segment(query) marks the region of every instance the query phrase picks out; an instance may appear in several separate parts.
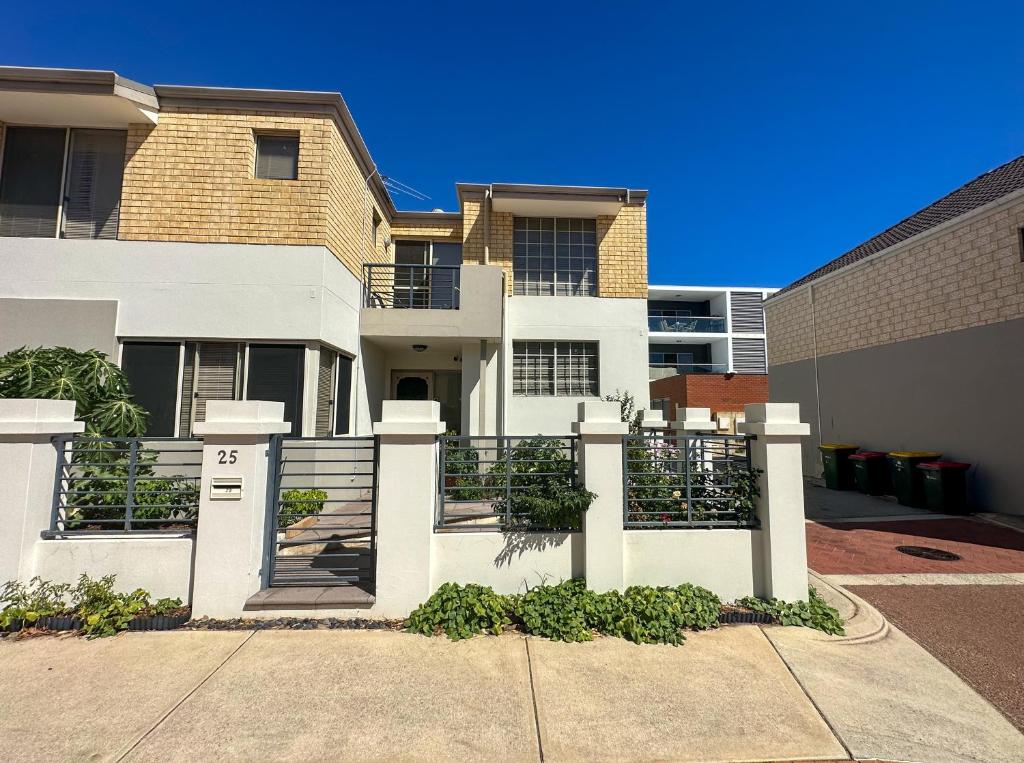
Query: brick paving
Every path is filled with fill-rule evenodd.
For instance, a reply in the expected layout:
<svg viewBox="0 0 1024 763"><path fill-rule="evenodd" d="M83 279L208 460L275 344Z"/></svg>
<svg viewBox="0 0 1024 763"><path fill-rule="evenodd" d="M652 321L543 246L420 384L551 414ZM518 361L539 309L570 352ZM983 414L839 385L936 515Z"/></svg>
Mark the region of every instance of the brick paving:
<svg viewBox="0 0 1024 763"><path fill-rule="evenodd" d="M808 567L821 574L943 573L1024 573L1024 533L971 518L842 523L807 523ZM961 560L947 562L912 557L896 551L896 546L928 546L961 555Z"/></svg>
<svg viewBox="0 0 1024 763"><path fill-rule="evenodd" d="M1024 586L887 586L848 586L849 590L873 604L897 627L928 650L1003 712L1016 727L1024 731Z"/></svg>

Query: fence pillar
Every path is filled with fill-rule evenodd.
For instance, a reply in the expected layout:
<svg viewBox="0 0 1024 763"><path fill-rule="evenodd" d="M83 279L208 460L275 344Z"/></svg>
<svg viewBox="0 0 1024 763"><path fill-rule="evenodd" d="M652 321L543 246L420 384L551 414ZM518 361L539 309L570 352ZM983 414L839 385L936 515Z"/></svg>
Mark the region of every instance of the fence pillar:
<svg viewBox="0 0 1024 763"><path fill-rule="evenodd" d="M712 419L710 408L676 406L676 420L672 422L672 428L677 431L690 434L705 433L716 433L717 425Z"/></svg>
<svg viewBox="0 0 1024 763"><path fill-rule="evenodd" d="M763 566L763 595L789 601L806 600L808 585L802 467L800 438L809 434L809 424L800 422L799 405L795 403L748 404L745 408L745 423L740 425L741 432L757 437L750 444L752 466L763 471L759 478L760 496L757 502L757 514L761 524Z"/></svg>
<svg viewBox="0 0 1024 763"><path fill-rule="evenodd" d="M207 401L205 422L195 424L195 432L203 438L202 477L195 549L192 601L193 617L238 618L248 597L261 590L267 555L266 521L268 512L268 486L277 465L270 462L269 443L272 435L290 432L290 424L283 421L284 403L263 401L212 401Z"/></svg>
<svg viewBox="0 0 1024 763"><path fill-rule="evenodd" d="M573 431L579 435L579 468L582 485L598 496L584 515L585 573L588 588L600 592L624 589L624 583L624 494L623 437L628 431L628 425L620 420L620 405L616 402L594 401L578 403L578 421L573 423Z"/></svg>
<svg viewBox="0 0 1024 763"><path fill-rule="evenodd" d="M664 418L663 412L659 410L641 409L639 413L638 420L639 428L644 431L659 431L668 428L668 423Z"/></svg>
<svg viewBox="0 0 1024 763"><path fill-rule="evenodd" d="M0 403L0 486L0 524L4 529L0 534L0 583L15 579L26 581L34 575L34 547L42 532L50 528L58 452L52 441L54 437L67 436L84 431L84 423L74 420L75 401L23 399L2 399Z"/></svg>
<svg viewBox="0 0 1024 763"><path fill-rule="evenodd" d="M379 436L377 487L377 545L375 613L383 617L404 617L431 595L431 547L438 488L438 436L444 432L444 422L440 422L440 407L437 401L383 401L382 420L374 425L374 434Z"/></svg>

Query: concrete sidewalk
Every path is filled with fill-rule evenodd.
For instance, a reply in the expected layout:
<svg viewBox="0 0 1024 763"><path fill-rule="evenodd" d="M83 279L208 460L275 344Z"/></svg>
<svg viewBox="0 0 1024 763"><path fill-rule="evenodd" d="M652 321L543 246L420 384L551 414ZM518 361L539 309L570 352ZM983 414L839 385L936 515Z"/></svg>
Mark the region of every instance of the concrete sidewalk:
<svg viewBox="0 0 1024 763"><path fill-rule="evenodd" d="M110 639L43 638L0 642L0 732L6 759L45 757L61 760L322 759L391 760L772 760L868 758L935 761L952 760L1018 761L1024 759L1024 738L995 710L913 642L887 626L874 610L850 597L843 606L852 617L850 638L836 639L799 628L739 626L690 635L684 647L640 646L612 638L585 644L563 644L511 634L456 643L401 633L346 631L177 632L123 635Z"/></svg>

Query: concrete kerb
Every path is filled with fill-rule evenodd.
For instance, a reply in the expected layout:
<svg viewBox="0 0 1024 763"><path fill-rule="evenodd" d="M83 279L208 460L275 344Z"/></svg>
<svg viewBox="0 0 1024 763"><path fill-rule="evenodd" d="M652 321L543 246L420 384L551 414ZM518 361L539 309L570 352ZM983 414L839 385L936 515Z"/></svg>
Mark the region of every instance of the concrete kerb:
<svg viewBox="0 0 1024 763"><path fill-rule="evenodd" d="M845 636L829 636L823 633L815 633L820 639L838 643L855 644L867 643L883 639L889 634L890 624L880 611L864 600L843 588L828 581L813 570L809 570L809 581L827 603L836 608L844 622Z"/></svg>

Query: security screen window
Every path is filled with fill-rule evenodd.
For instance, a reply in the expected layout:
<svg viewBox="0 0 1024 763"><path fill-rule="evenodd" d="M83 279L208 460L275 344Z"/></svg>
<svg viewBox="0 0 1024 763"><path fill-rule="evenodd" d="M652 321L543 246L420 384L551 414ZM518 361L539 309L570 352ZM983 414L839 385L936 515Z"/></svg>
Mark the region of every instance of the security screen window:
<svg viewBox="0 0 1024 763"><path fill-rule="evenodd" d="M593 397L599 395L598 370L598 347L596 342L553 342L526 341L513 343L513 394L524 396L566 396Z"/></svg>
<svg viewBox="0 0 1024 763"><path fill-rule="evenodd" d="M247 399L284 402L284 420L291 423L291 436L300 436L302 429L302 411L303 371L305 348L300 345L250 345L248 352Z"/></svg>
<svg viewBox="0 0 1024 763"><path fill-rule="evenodd" d="M181 347L180 343L136 342L125 342L122 347L121 366L129 382L133 399L149 413L145 435L157 437L173 437L175 433L175 416L177 407L179 362Z"/></svg>
<svg viewBox="0 0 1024 763"><path fill-rule="evenodd" d="M276 180L295 180L298 176L299 137L295 135L280 135L258 134L256 138L256 161L255 174L256 178Z"/></svg>
<svg viewBox="0 0 1024 763"><path fill-rule="evenodd" d="M117 235L127 132L122 130L7 127L0 176L0 235L18 237L62 237L72 239L115 239Z"/></svg>
<svg viewBox="0 0 1024 763"><path fill-rule="evenodd" d="M596 220L572 218L524 218L516 217L513 226L513 252L514 294L522 295L594 296L596 292L597 253L596 234Z"/></svg>

